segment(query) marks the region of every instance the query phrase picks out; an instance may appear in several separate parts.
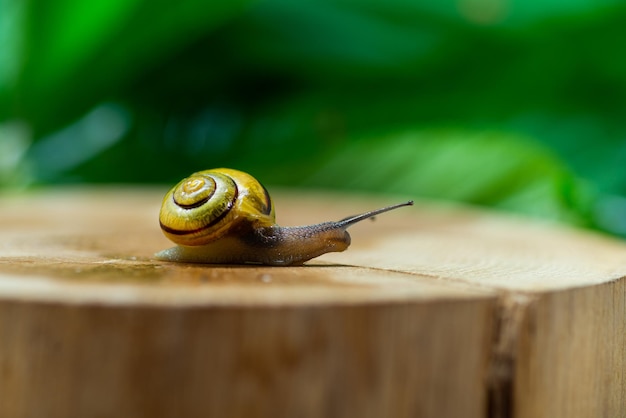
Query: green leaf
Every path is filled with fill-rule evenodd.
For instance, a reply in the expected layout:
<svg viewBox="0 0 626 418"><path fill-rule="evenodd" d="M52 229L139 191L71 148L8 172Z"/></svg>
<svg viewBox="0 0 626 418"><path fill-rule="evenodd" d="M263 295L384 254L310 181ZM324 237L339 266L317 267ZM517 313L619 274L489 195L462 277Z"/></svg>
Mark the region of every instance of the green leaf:
<svg viewBox="0 0 626 418"><path fill-rule="evenodd" d="M591 208L595 197L588 186L576 177L544 149L526 138L499 132L438 129L434 130L413 130L352 141L321 160L313 175L305 183L317 187L329 187L350 190L360 190L466 202L510 210L528 215L588 226L592 224Z"/></svg>

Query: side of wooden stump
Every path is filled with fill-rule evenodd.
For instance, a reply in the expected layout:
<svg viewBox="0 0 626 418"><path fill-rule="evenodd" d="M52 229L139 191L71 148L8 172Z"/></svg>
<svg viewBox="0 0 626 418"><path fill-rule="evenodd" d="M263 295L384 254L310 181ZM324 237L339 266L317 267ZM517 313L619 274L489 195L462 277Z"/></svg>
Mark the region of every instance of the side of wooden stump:
<svg viewBox="0 0 626 418"><path fill-rule="evenodd" d="M516 418L555 417L578 417L585 418L626 416L626 278L604 284L555 292L529 299L519 329L517 345L512 353L516 359L514 370L514 404L511 416Z"/></svg>
<svg viewBox="0 0 626 418"><path fill-rule="evenodd" d="M363 306L267 307L234 308L230 307L167 309L148 307L84 306L0 301L0 413L1 417L76 417L99 416L158 417L410 417L484 417L486 399L482 384L486 376L491 327L492 305L489 299L469 302L398 303Z"/></svg>

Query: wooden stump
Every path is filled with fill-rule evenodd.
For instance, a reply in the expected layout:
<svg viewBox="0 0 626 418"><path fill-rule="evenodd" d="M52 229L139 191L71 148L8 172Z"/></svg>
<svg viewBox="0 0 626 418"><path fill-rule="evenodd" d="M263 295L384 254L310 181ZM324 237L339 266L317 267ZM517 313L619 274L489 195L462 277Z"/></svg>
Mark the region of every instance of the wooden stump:
<svg viewBox="0 0 626 418"><path fill-rule="evenodd" d="M377 221L352 227L353 244L347 252L325 255L301 267L213 266L157 262L152 254L171 245L160 233L156 217L164 190L102 189L92 192L81 190L53 190L26 196L2 197L0 208L0 417L535 417L614 417L626 414L626 374L624 370L626 318L626 243L598 235L466 208L421 204L381 216ZM275 200L281 225L313 223L342 217L392 202L352 197L281 193Z"/></svg>

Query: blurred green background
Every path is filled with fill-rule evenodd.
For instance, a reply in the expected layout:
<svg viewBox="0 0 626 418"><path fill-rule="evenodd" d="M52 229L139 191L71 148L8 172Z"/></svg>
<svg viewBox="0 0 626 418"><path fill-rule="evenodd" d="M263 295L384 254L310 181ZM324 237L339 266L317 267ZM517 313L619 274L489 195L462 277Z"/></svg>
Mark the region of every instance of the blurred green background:
<svg viewBox="0 0 626 418"><path fill-rule="evenodd" d="M188 0L181 2L154 0L0 0L0 188L7 190L62 183L172 183L196 170L224 165L249 171L268 184L412 195L467 202L598 229L626 237L626 3L614 0L299 0Z"/></svg>

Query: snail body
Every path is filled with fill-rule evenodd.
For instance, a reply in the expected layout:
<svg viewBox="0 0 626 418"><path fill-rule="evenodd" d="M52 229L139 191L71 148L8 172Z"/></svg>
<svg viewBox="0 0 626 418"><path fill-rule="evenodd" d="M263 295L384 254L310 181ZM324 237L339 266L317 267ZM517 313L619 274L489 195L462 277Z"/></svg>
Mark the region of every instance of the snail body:
<svg viewBox="0 0 626 418"><path fill-rule="evenodd" d="M379 209L333 222L325 222L313 225L290 227L282 227L276 224L274 206L270 196L264 186L249 174L234 169L212 169L195 173L178 183L164 197L159 217L161 228L166 237L178 245L157 253L156 257L162 260L182 262L222 264L243 264L250 263L272 265L297 265L328 252L341 252L349 247L351 240L346 228L360 221L402 206L413 205L411 201Z"/></svg>

